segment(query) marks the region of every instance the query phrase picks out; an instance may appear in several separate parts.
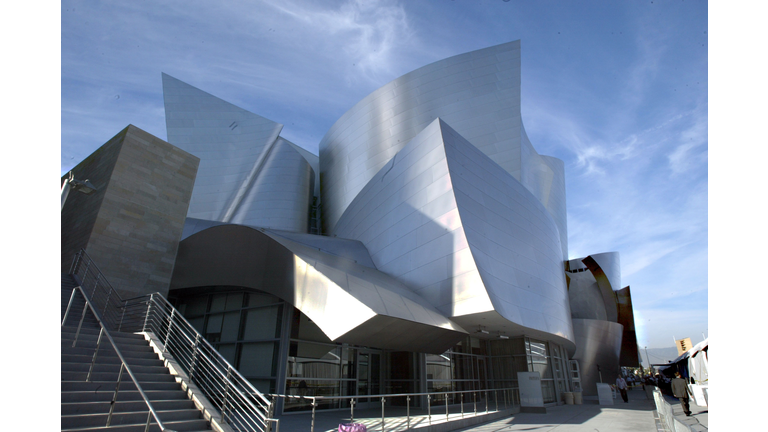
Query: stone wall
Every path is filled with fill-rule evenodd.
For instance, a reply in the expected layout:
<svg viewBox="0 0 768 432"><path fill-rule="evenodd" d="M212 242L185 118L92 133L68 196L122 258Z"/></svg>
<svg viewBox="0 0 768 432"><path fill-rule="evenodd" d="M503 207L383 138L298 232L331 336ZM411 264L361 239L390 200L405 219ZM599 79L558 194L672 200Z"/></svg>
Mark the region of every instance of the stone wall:
<svg viewBox="0 0 768 432"><path fill-rule="evenodd" d="M68 272L73 256L83 247L110 282L124 297L154 292L167 293L178 247L199 163L198 158L134 126L130 125L73 169L75 178L81 180L89 179L99 190L91 196L72 191L62 211L62 272Z"/></svg>

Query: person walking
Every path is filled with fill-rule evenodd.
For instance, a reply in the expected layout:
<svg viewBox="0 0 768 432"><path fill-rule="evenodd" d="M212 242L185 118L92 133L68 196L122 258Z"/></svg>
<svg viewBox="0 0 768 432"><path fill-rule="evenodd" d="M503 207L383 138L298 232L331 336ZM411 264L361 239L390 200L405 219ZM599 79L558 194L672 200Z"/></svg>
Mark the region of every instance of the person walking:
<svg viewBox="0 0 768 432"><path fill-rule="evenodd" d="M687 384L685 379L682 378L680 372L675 372L675 378L671 382L671 388L673 395L679 399L683 408L684 413L688 416L692 415L691 414L689 402L689 397L690 391Z"/></svg>
<svg viewBox="0 0 768 432"><path fill-rule="evenodd" d="M628 403L627 387L628 387L626 382L624 378L620 375L616 380L616 386L619 390L621 394L621 396L625 403Z"/></svg>

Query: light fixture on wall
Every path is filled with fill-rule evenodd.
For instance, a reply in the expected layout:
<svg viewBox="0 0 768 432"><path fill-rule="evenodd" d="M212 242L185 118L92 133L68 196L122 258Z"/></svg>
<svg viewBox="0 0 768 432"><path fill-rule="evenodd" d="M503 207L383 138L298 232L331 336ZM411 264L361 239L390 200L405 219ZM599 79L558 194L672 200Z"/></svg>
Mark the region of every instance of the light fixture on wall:
<svg viewBox="0 0 768 432"><path fill-rule="evenodd" d="M486 334L486 335L490 334L489 331L486 330L484 326L478 326L478 331L477 329L476 333Z"/></svg>

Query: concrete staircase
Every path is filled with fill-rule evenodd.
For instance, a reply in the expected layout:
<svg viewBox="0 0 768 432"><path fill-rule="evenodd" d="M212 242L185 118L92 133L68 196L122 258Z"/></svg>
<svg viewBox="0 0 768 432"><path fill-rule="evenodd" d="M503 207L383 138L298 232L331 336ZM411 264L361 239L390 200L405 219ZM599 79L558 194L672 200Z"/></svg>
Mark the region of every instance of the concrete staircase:
<svg viewBox="0 0 768 432"><path fill-rule="evenodd" d="M124 371L110 427L105 427L120 368L120 361L107 338L103 336L90 381L85 382L94 354L100 327L90 312L86 314L76 346L72 346L85 301L78 295L65 324L61 330L61 431L103 431L123 432L144 431L149 411L145 403L127 373ZM111 332L114 340L166 428L176 431L197 431L210 430L209 424L159 358L142 335L123 332ZM71 275L62 275L62 320L76 282ZM153 423L149 431L160 431L159 427Z"/></svg>

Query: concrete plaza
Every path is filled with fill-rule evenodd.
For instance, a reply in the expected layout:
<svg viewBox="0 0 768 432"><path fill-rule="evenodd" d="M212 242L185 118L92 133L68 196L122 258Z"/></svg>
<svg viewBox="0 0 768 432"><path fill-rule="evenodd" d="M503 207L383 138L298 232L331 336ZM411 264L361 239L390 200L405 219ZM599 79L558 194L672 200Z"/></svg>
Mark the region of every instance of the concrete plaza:
<svg viewBox="0 0 768 432"><path fill-rule="evenodd" d="M461 420L459 409L451 407L448 417L453 421L446 423L445 409L433 408L431 420L420 411L411 410L410 425L412 429L421 432L453 431L468 432L545 431L568 432L591 432L598 431L627 432L658 432L663 430L658 420L654 400L648 399L642 387L635 387L628 392L629 402L625 404L618 395L613 405L599 405L595 398L586 398L581 405L562 405L546 407L546 414L526 413L513 413L509 410ZM686 418L676 398L666 397L677 417L696 431L706 431L708 426L708 409L691 404L692 416ZM314 421L314 432L336 432L340 423L349 423L349 411L321 411L316 413ZM280 431L310 432L312 427L311 414L288 414L280 420ZM369 432L381 432L381 409L355 410L355 422L365 424ZM404 431L408 429L405 413L387 407L384 431ZM462 424L462 421L477 421L474 425ZM465 407L466 412L471 412L473 407Z"/></svg>

